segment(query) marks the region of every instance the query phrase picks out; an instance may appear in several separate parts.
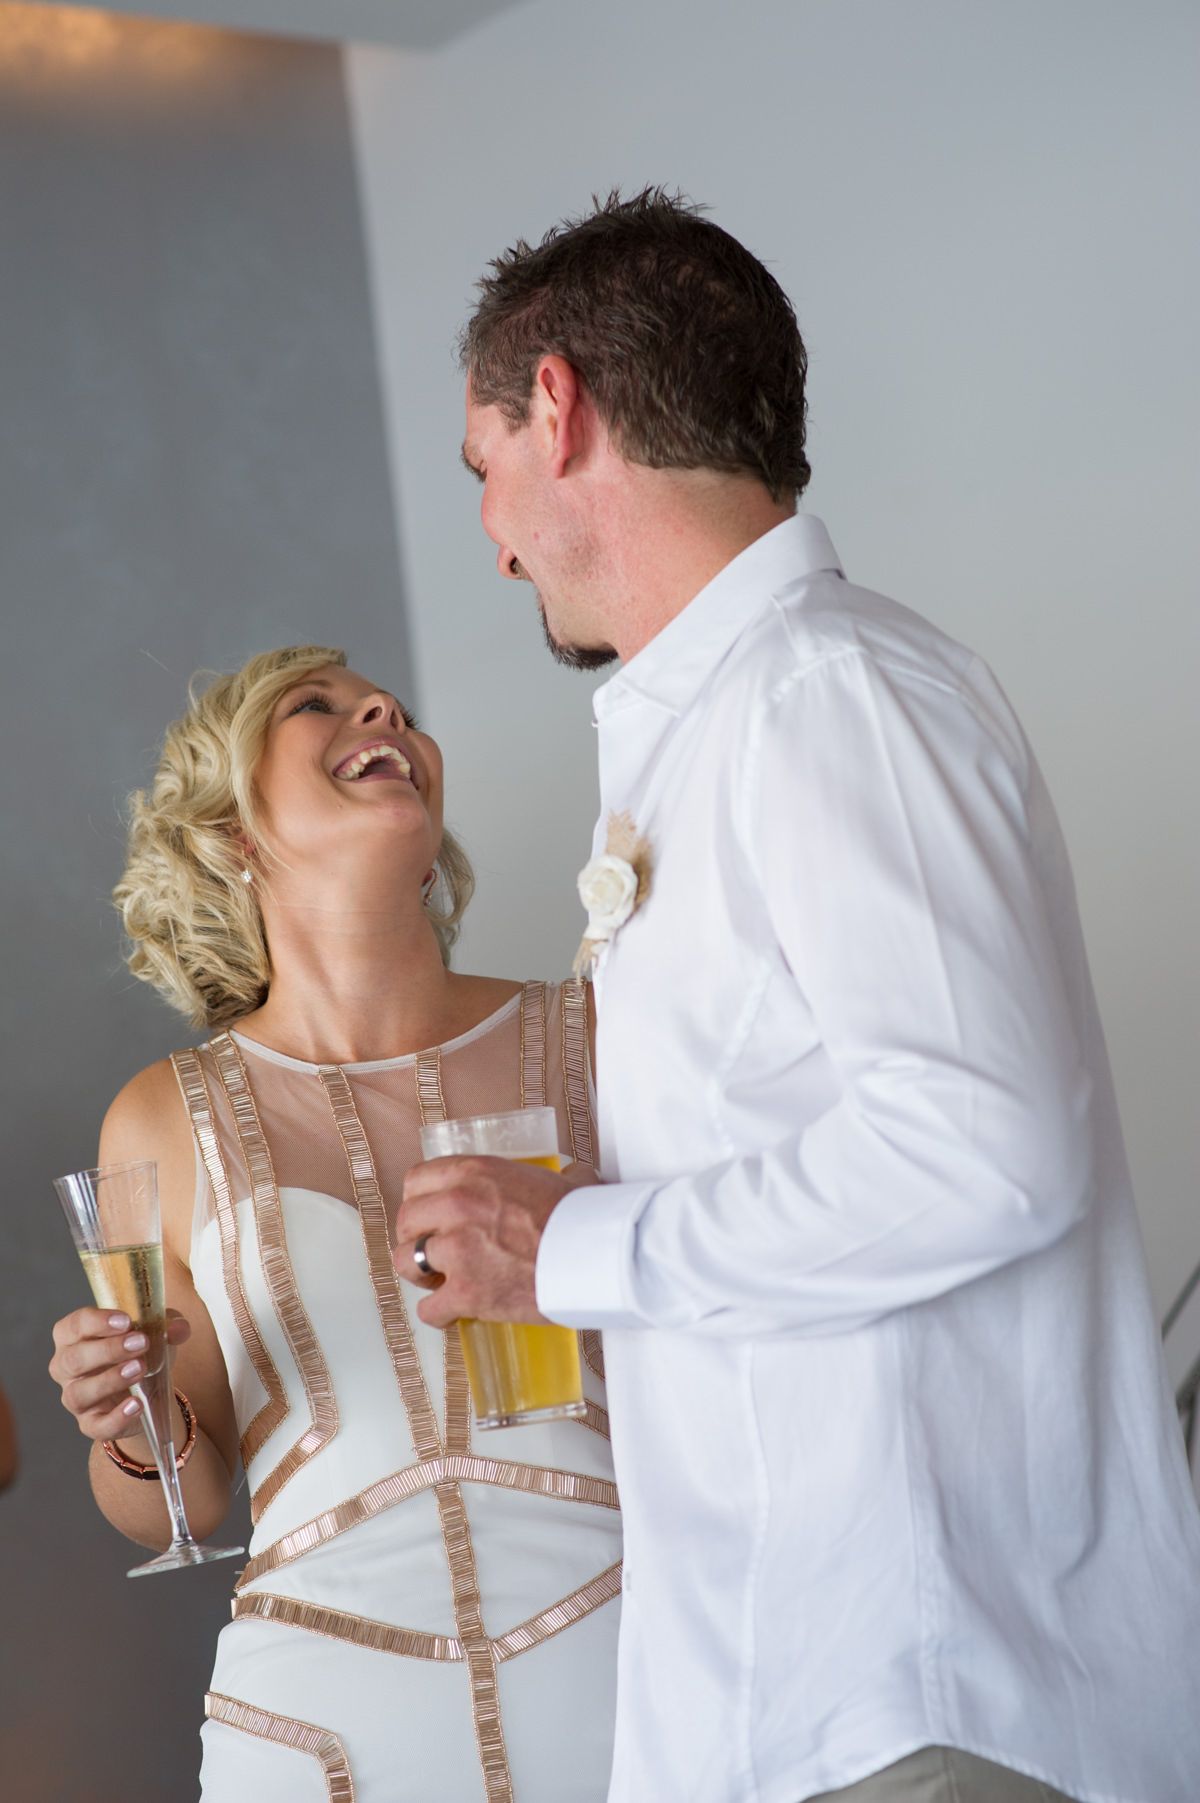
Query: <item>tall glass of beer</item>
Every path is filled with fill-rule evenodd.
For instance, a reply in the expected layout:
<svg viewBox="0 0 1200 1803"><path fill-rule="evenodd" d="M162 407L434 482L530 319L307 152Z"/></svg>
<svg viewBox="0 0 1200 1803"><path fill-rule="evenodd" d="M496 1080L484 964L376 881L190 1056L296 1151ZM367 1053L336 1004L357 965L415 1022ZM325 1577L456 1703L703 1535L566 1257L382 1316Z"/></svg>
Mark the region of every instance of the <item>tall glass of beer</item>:
<svg viewBox="0 0 1200 1803"><path fill-rule="evenodd" d="M586 1414L577 1331L556 1325L459 1320L458 1325L478 1428L491 1429ZM421 1145L425 1158L460 1155L499 1156L557 1171L561 1168L555 1111L551 1108L531 1108L509 1112L434 1123L421 1128Z"/></svg>

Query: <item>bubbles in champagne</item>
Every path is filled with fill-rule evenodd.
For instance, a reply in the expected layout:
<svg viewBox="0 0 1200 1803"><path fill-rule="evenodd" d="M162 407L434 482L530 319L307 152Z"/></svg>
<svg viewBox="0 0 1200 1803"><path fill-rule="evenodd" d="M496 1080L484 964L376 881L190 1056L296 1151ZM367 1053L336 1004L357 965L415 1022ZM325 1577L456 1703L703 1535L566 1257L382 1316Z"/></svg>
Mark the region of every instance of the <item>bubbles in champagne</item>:
<svg viewBox="0 0 1200 1803"><path fill-rule="evenodd" d="M150 1343L146 1358L147 1372L153 1372L161 1361L165 1332L165 1291L161 1243L152 1243L81 1252L80 1256L97 1306L126 1313L135 1327L146 1333Z"/></svg>

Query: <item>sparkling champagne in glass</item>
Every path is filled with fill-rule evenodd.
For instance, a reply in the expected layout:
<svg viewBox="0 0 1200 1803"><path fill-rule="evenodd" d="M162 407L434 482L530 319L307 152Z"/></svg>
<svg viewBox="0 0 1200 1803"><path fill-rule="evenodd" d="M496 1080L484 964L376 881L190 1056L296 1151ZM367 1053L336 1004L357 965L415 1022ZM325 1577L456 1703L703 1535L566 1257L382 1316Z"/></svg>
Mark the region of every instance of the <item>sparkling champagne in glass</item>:
<svg viewBox="0 0 1200 1803"><path fill-rule="evenodd" d="M133 1577L215 1561L242 1553L244 1548L200 1545L194 1540L187 1523L176 1464L170 1367L166 1338L166 1311L156 1162L144 1161L96 1168L55 1179L55 1186L97 1306L106 1310L124 1312L147 1339L144 1376L129 1387L143 1405L139 1421L150 1446L166 1500L172 1528L171 1546L163 1553L127 1573Z"/></svg>
<svg viewBox="0 0 1200 1803"><path fill-rule="evenodd" d="M475 1411L476 1426L483 1429L513 1426L565 1417L578 1419L586 1415L577 1330L556 1325L461 1320L457 1323ZM421 1129L422 1151L426 1159L454 1155L494 1155L559 1171L561 1167L555 1111L551 1108L530 1108L503 1113L431 1123Z"/></svg>

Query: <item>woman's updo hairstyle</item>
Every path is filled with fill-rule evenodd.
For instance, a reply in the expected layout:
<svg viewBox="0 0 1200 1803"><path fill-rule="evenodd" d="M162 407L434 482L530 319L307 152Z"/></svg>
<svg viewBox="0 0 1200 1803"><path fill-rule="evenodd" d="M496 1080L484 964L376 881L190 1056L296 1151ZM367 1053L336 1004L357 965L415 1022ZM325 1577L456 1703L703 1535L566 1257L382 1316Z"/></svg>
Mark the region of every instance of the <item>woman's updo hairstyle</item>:
<svg viewBox="0 0 1200 1803"><path fill-rule="evenodd" d="M168 728L152 786L129 799L126 867L113 895L127 938L126 958L133 975L149 983L195 1026L224 1027L263 1005L270 986L270 961L254 887L242 878L247 862L243 841L254 843L265 862L271 858L253 781L276 703L286 691L320 668L346 665L346 654L336 647L289 646L254 656L237 674L220 675L200 692L192 679L187 713ZM446 965L474 885L470 864L457 840L444 831L437 860L439 879L426 905Z"/></svg>

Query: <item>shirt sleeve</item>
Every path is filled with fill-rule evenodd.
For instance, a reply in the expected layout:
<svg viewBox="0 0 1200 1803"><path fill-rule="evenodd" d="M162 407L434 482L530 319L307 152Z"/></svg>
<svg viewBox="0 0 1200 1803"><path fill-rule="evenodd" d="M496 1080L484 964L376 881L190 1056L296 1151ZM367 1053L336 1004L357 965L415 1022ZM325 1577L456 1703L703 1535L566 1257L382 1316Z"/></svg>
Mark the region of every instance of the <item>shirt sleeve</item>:
<svg viewBox="0 0 1200 1803"><path fill-rule="evenodd" d="M753 872L778 950L807 1001L838 1084L839 1100L811 1125L767 1148L670 1181L577 1190L554 1211L538 1258L538 1296L543 1313L572 1325L656 1327L729 1336L842 1332L950 1290L1053 1243L1087 1212L1093 1188L1090 1085L1074 1026L1055 917L1066 857L1043 784L1003 703L989 710L986 689L883 668L870 656L853 650L784 682L748 738L735 821L737 852Z"/></svg>

